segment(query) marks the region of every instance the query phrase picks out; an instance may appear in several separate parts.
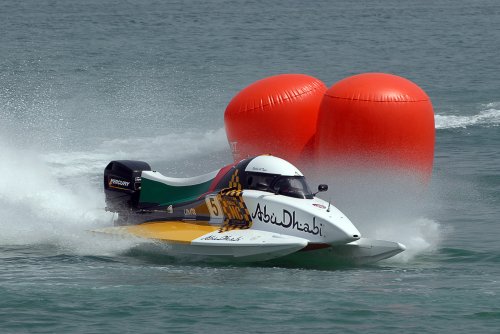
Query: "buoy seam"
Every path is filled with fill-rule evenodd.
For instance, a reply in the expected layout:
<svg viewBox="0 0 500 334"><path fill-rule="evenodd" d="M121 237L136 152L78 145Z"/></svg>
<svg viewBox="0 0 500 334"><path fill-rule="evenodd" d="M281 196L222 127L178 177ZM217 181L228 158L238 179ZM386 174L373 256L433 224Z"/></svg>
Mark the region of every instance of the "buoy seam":
<svg viewBox="0 0 500 334"><path fill-rule="evenodd" d="M353 101L372 102L385 103L390 102L392 103L397 102L401 103L416 102L428 102L429 100L430 99L420 100L401 100L397 99L387 100L374 100L366 99L352 98L338 97L325 94L325 97L328 97L333 99L348 100Z"/></svg>
<svg viewBox="0 0 500 334"><path fill-rule="evenodd" d="M277 103L281 103L284 101L292 100L306 94L310 94L318 89L322 86L321 83L317 82L319 83L314 83L309 85L313 87L312 88L308 90L292 96L287 92L285 92L286 96L279 95L279 99L274 100L276 99L273 98L277 95L273 95L271 101L269 101L269 95L268 98L268 102L264 104L263 102L262 104L262 98L259 102L259 105L251 108L245 108L243 109L239 108L238 112L245 112L252 111L256 109L260 109L264 107L273 105ZM295 89L298 90L304 90L302 89Z"/></svg>

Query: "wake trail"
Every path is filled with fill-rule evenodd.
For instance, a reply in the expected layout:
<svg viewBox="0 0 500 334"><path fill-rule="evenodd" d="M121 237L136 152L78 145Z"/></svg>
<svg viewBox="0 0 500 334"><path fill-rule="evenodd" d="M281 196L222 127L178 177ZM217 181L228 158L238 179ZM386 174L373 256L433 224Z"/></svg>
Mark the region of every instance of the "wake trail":
<svg viewBox="0 0 500 334"><path fill-rule="evenodd" d="M473 126L500 126L500 102L495 102L493 103L489 103L482 106L482 110L478 113L473 115L435 115L435 123L436 129L444 129L465 128Z"/></svg>

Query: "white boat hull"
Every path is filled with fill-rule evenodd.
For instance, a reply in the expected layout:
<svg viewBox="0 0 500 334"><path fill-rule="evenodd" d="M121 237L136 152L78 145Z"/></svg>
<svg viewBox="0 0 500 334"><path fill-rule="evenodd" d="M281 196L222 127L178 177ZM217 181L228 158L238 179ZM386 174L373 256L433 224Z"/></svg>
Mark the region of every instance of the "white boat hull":
<svg viewBox="0 0 500 334"><path fill-rule="evenodd" d="M277 260L279 263L287 265L296 265L304 267L330 267L340 265L357 265L374 263L391 257L404 251L406 247L400 243L366 238L362 238L358 240L344 245L339 245L313 250L309 250L297 252Z"/></svg>

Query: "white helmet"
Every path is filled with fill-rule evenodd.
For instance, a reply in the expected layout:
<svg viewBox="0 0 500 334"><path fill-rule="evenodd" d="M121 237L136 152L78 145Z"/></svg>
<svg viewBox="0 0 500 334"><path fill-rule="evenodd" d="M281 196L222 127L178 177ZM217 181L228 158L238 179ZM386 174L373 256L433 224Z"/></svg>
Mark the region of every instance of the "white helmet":
<svg viewBox="0 0 500 334"><path fill-rule="evenodd" d="M274 156L266 155L262 155L254 158L249 162L245 169L245 172L251 172L280 175L285 176L304 176L297 168L287 161L283 159Z"/></svg>

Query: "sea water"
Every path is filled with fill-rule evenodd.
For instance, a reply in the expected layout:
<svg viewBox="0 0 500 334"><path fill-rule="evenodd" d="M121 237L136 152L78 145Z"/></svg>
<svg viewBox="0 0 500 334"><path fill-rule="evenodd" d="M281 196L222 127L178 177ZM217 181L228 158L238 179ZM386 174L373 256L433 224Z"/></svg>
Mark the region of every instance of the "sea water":
<svg viewBox="0 0 500 334"><path fill-rule="evenodd" d="M4 333L235 333L336 333L498 333L500 329L500 253L498 225L500 221L500 60L500 4L495 0L379 1L193 1L3 0L0 9L0 332ZM325 198L330 199L353 220L364 235L403 242L409 249L392 259L365 266L331 266L315 268L271 263L246 265L190 263L138 248L135 241L103 239L87 231L109 225L113 217L104 211L101 173L108 161L116 159L146 160L165 175L192 176L214 170L232 161L223 126L224 108L235 94L254 81L279 73L304 73L319 78L329 86L348 76L364 72L388 72L408 78L426 90L433 103L436 116L436 150L432 181L423 195L417 196L391 182L370 179L322 180L331 186Z"/></svg>

